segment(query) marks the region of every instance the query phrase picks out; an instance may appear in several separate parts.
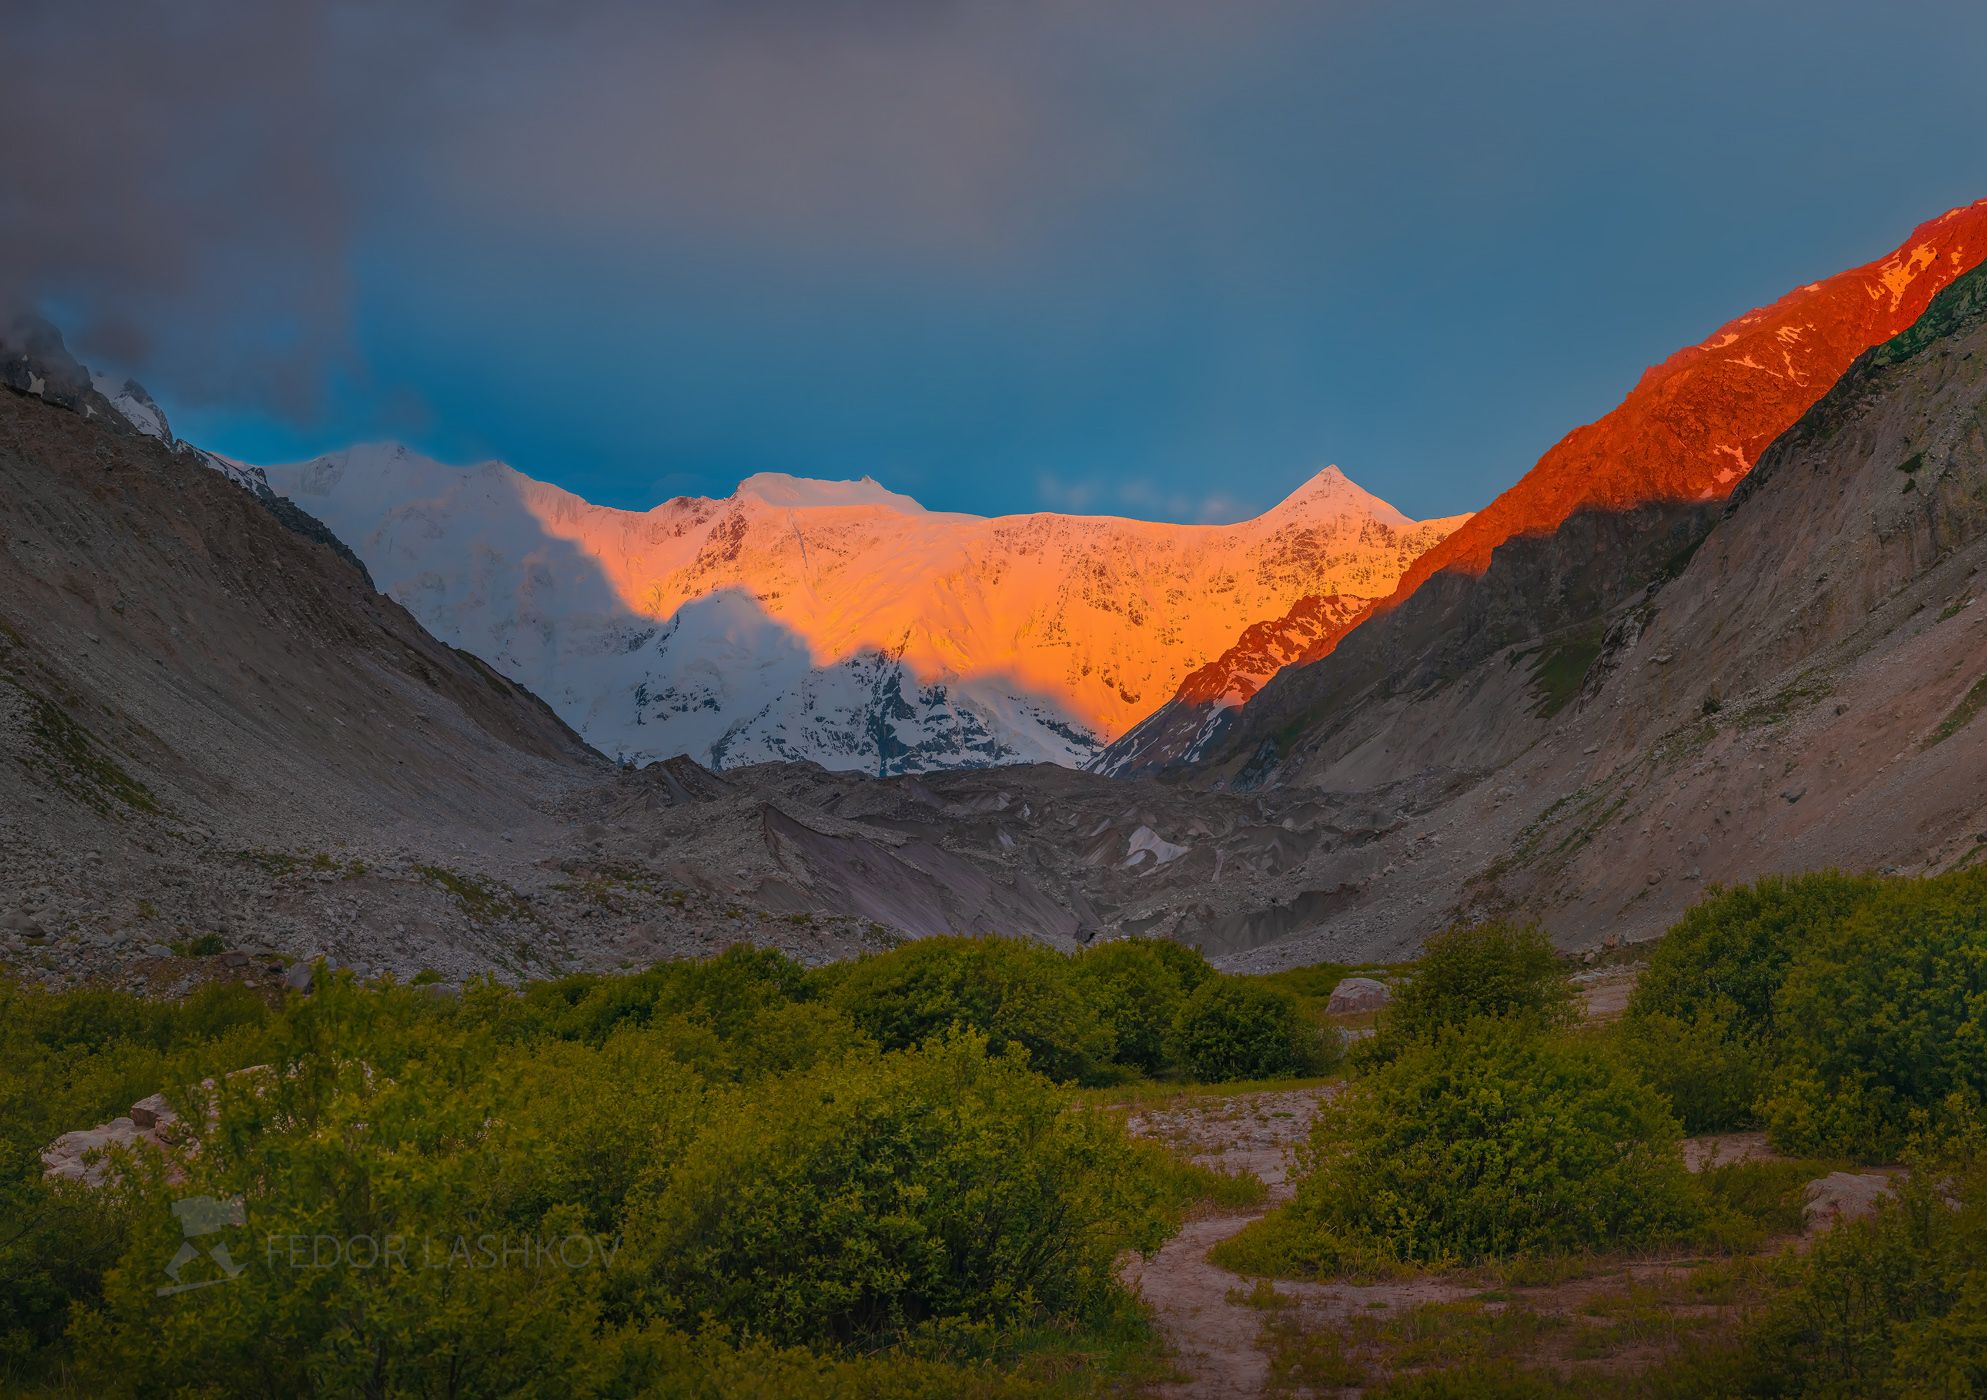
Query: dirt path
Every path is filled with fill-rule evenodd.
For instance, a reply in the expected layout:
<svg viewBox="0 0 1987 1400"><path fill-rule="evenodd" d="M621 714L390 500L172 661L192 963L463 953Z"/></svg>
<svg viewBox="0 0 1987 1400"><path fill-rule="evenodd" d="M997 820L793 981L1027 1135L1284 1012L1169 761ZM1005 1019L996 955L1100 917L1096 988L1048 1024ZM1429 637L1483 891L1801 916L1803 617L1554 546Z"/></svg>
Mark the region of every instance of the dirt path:
<svg viewBox="0 0 1987 1400"><path fill-rule="evenodd" d="M1319 1102L1338 1085L1219 1098L1183 1098L1169 1106L1133 1112L1127 1124L1132 1133L1162 1140L1196 1161L1229 1170L1251 1170L1270 1187L1268 1199L1258 1209L1194 1218L1150 1260L1133 1260L1125 1279L1146 1299L1181 1371L1190 1378L1153 1392L1180 1400L1261 1395L1268 1380L1268 1358L1258 1343L1262 1314L1239 1299L1244 1281L1209 1262L1207 1252L1288 1197L1288 1150L1306 1135Z"/></svg>

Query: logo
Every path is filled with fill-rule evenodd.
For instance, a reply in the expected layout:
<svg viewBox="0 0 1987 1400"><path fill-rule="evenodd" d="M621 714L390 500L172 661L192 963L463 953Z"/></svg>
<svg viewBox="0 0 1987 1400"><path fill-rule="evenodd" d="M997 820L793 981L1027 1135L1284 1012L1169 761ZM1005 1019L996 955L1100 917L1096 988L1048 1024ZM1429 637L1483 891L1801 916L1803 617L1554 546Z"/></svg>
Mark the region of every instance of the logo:
<svg viewBox="0 0 1987 1400"><path fill-rule="evenodd" d="M164 1269L171 1283L155 1289L160 1297L213 1286L231 1281L240 1275L247 1266L233 1259L226 1239L200 1244L194 1242L246 1224L243 1204L239 1200L225 1201L205 1196L196 1196L174 1201L172 1211L179 1219L184 1238L179 1250ZM219 1270L219 1276L188 1280L182 1276L188 1266L204 1258Z"/></svg>

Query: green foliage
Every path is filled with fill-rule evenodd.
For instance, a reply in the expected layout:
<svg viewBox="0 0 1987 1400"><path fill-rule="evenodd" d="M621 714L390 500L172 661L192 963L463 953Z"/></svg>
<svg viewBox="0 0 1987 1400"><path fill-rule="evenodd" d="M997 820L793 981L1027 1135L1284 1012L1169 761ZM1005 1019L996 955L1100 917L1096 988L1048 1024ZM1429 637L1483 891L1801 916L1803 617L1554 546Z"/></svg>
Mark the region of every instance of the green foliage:
<svg viewBox="0 0 1987 1400"><path fill-rule="evenodd" d="M1777 1058L1775 1005L1789 969L1804 948L1834 929L1886 886L1880 879L1828 871L1794 877L1768 877L1738 888L1713 890L1690 909L1655 946L1631 996L1618 1038L1633 1065L1669 1100L1687 1131L1697 1133L1753 1126Z"/></svg>
<svg viewBox="0 0 1987 1400"><path fill-rule="evenodd" d="M773 1082L712 1114L667 1186L630 1220L630 1261L656 1311L688 1325L706 1317L772 1342L871 1346L941 1324L948 1331L1009 1328L1044 1316L1088 1317L1112 1301L1112 1261L1122 1248L1153 1249L1171 1230L1156 1184L1113 1123L1067 1108L1065 1098L1017 1057L990 1055L981 1037L959 1032L911 1052L845 1063L795 1080Z"/></svg>
<svg viewBox="0 0 1987 1400"><path fill-rule="evenodd" d="M1975 869L1925 880L1889 882L1833 927L1819 932L1790 969L1774 1007L1781 1054L1764 1112L1776 1143L1790 1150L1891 1158L1915 1135L1939 1130L1987 1103L1987 870Z"/></svg>
<svg viewBox="0 0 1987 1400"><path fill-rule="evenodd" d="M1082 1368L1144 1365L1150 1337L1112 1271L1124 1249L1154 1249L1188 1207L1259 1201L1260 1180L1186 1164L1156 1144L1128 1139L1119 1115L1090 1108L975 1032L946 1030L917 1050L882 1053L839 1006L817 999L825 980L774 953L741 949L624 978L573 978L516 991L479 979L449 999L317 968L315 993L271 1008L241 988L209 988L176 1005L89 988L54 994L0 982L0 1391L162 1394L1017 1395L1091 1390ZM179 1184L150 1155L123 1162L103 1191L42 1181L37 1149L63 1131L104 1121L164 1088L187 1124L208 1124ZM204 1253L187 1267L198 1291L159 1292L183 1236L171 1205L193 1195L241 1203L244 1223L225 1232L241 1276L227 1281Z"/></svg>
<svg viewBox="0 0 1987 1400"><path fill-rule="evenodd" d="M175 941L169 945L171 951L177 955L187 957L201 957L214 956L226 951L225 941L220 935L213 933L206 933L191 939Z"/></svg>
<svg viewBox="0 0 1987 1400"><path fill-rule="evenodd" d="M1774 1001L1796 953L1818 935L1834 927L1884 886L1878 878L1827 871L1794 877L1771 876L1731 889L1714 887L1681 918L1654 947L1632 993L1627 1013L1630 1019L1661 1015L1688 1022L1708 1014L1748 1041L1772 1035Z"/></svg>
<svg viewBox="0 0 1987 1400"><path fill-rule="evenodd" d="M1969 1166L1939 1171L1907 1182L1869 1218L1837 1227L1791 1263L1793 1281L1749 1339L1743 1351L1741 1385L1731 1393L1840 1397L1972 1396L1987 1393L1987 1165L1978 1160Z"/></svg>
<svg viewBox="0 0 1987 1400"><path fill-rule="evenodd" d="M1218 978L1205 982L1186 999L1175 1016L1168 1041L1172 1058L1192 1077L1209 1083L1321 1072L1334 1062L1342 1049L1336 1033L1323 1031L1303 1016L1296 998L1264 983L1232 978Z"/></svg>
<svg viewBox="0 0 1987 1400"><path fill-rule="evenodd" d="M1329 1272L1387 1262L1471 1262L1577 1249L1634 1247L1673 1235L1695 1222L1700 1208L1682 1164L1677 1124L1657 1095L1594 1045L1534 1034L1522 1021L1479 1020L1428 1041L1409 1045L1393 1062L1323 1107L1299 1163L1302 1173L1294 1202L1226 1256L1261 1264L1264 1244L1272 1245L1278 1272Z"/></svg>
<svg viewBox="0 0 1987 1400"><path fill-rule="evenodd" d="M884 1049L910 1049L944 1035L954 1025L978 1031L996 1048L1013 1045L1025 1049L1035 1069L1062 1081L1097 1082L1109 1077L1114 1048L1111 1030L1079 991L1070 958L1028 940L987 937L943 937L915 940L883 953L868 955L839 970L828 996Z"/></svg>
<svg viewBox="0 0 1987 1400"><path fill-rule="evenodd" d="M1756 1123L1756 1105L1770 1079L1769 1051L1762 1037L1736 1032L1729 1021L1706 1009L1688 1020L1662 1012L1624 1018L1612 1041L1626 1063L1668 1101L1686 1133L1694 1135L1749 1127Z"/></svg>
<svg viewBox="0 0 1987 1400"><path fill-rule="evenodd" d="M1168 1066L1166 1038L1187 995L1217 975L1198 951L1166 939L1124 938L1093 945L1075 958L1074 971L1080 993L1092 1004L1113 1035L1116 1060L1147 1075L1160 1075Z"/></svg>
<svg viewBox="0 0 1987 1400"><path fill-rule="evenodd" d="M1399 984L1381 1022L1379 1040L1388 1048L1407 1042L1429 1040L1443 1031L1486 1018L1525 1018L1543 1029L1568 1024L1576 1017L1577 999L1561 961L1546 935L1538 927L1493 922L1456 926L1430 937L1403 986Z"/></svg>

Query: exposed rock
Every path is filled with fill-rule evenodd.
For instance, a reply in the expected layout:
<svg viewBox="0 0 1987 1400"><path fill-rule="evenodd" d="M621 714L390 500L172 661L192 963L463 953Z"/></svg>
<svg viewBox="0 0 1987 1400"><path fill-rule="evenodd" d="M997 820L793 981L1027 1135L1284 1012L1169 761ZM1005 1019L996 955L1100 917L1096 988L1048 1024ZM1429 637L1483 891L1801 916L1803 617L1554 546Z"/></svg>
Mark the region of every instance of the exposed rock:
<svg viewBox="0 0 1987 1400"><path fill-rule="evenodd" d="M1334 988L1328 1000L1326 1009L1329 1014L1353 1013L1379 1009L1391 1001L1392 993L1387 984L1371 978L1355 976L1342 979Z"/></svg>
<svg viewBox="0 0 1987 1400"><path fill-rule="evenodd" d="M1894 1193L1895 1185L1891 1177L1882 1173L1856 1173L1839 1171L1810 1183L1804 1190L1804 1214L1809 1231L1827 1228L1839 1223L1863 1218L1874 1211L1879 1200Z"/></svg>

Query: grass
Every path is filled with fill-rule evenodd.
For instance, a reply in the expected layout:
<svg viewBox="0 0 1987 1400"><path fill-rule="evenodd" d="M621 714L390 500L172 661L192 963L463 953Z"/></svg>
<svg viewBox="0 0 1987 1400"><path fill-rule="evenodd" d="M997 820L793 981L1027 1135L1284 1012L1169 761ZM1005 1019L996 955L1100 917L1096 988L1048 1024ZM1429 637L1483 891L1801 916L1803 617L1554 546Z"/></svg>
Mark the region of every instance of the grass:
<svg viewBox="0 0 1987 1400"><path fill-rule="evenodd" d="M226 943L219 934L207 933L190 939L171 942L168 946L175 955L186 957L204 957L218 955L226 950Z"/></svg>
<svg viewBox="0 0 1987 1400"><path fill-rule="evenodd" d="M1148 1110L1197 1105L1209 1099L1223 1099L1259 1093L1316 1088L1336 1082L1344 1076L1335 1073L1321 1076L1202 1083L1146 1080L1125 1084L1073 1088L1071 1092L1074 1100L1094 1107L1134 1110Z"/></svg>
<svg viewBox="0 0 1987 1400"><path fill-rule="evenodd" d="M1977 716L1987 705L1987 675L1983 675L1925 741L1921 747L1926 750L1950 738Z"/></svg>
<svg viewBox="0 0 1987 1400"><path fill-rule="evenodd" d="M147 786L120 767L99 742L62 707L41 696L22 691L29 704L28 733L43 756L39 767L61 788L108 816L120 805L132 811L155 815L161 807Z"/></svg>
<svg viewBox="0 0 1987 1400"><path fill-rule="evenodd" d="M530 918L530 911L511 891L443 867L428 865L415 865L415 872L448 892L471 920L479 923L490 922L503 918Z"/></svg>
<svg viewBox="0 0 1987 1400"><path fill-rule="evenodd" d="M1539 702L1533 713L1539 718L1550 719L1565 708L1579 693L1602 648L1602 637L1598 629L1590 629L1570 638L1559 640L1546 648L1532 667L1530 675L1534 693Z"/></svg>

